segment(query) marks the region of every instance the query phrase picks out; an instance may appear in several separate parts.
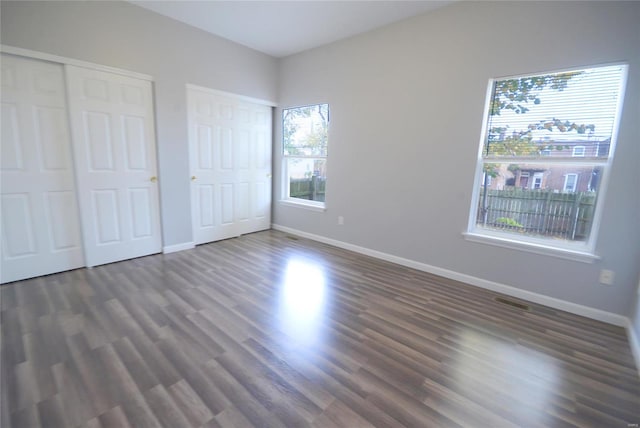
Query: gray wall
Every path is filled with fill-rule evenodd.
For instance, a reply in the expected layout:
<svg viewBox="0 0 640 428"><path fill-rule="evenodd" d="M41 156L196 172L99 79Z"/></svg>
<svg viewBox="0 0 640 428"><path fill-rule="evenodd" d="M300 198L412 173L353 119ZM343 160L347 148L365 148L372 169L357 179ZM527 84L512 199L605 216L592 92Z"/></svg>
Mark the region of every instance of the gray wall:
<svg viewBox="0 0 640 428"><path fill-rule="evenodd" d="M640 145L638 140L640 117L640 3L628 2L474 2L457 4L356 37L292 56L280 61L278 105L285 107L328 101L331 111L326 212L316 212L275 203L274 223L552 297L627 316L631 313L640 266L640 210L639 173ZM461 233L466 229L487 86L489 78L605 63L624 60L631 64L616 156L597 246L601 261L589 264L465 241ZM598 273L603 268L615 270L615 284L609 288L598 284ZM279 154L282 129L279 119L276 123L275 152ZM281 197L281 177L276 174L275 198ZM345 217L345 226L336 224L339 214ZM275 172L279 170L280 158L276 156Z"/></svg>
<svg viewBox="0 0 640 428"><path fill-rule="evenodd" d="M49 53L153 75L155 85L156 120L163 235L164 246L192 242L186 106L186 82L266 100L276 100L277 62L274 58L130 4L123 2L1 2L1 40L3 44Z"/></svg>
<svg viewBox="0 0 640 428"><path fill-rule="evenodd" d="M155 82L164 246L191 241L185 83L192 83L264 99L274 100L287 107L325 101L331 104L330 154L327 211L317 212L274 204L274 223L573 302L624 315L631 314L640 268L640 237L638 176L640 107L640 3L542 2L459 3L373 32L287 58L280 61L129 4L120 2L1 2L1 43L151 74ZM630 73L618 147L597 248L602 261L586 264L464 241L461 233L466 227L488 78L619 61L630 62ZM607 288L597 283L601 267L616 271L615 285ZM281 129L279 109L276 115L275 154L280 153ZM281 177L275 173L275 199L280 195ZM345 216L345 226L337 226L337 215ZM275 156L275 172L280 168L280 158Z"/></svg>

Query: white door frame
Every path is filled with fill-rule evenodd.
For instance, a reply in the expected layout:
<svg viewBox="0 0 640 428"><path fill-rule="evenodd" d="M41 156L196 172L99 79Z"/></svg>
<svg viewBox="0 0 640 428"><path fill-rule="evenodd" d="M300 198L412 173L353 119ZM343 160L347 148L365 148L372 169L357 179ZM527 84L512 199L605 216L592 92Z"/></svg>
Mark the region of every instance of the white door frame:
<svg viewBox="0 0 640 428"><path fill-rule="evenodd" d="M255 212L248 208L249 217L245 220L238 220L235 209L241 206L239 201L233 200L233 209L226 214L237 218L231 223L221 224L225 206L212 204L207 211L216 225L207 234L206 239L201 236L203 231L198 228L199 218L196 208L202 209L198 196L193 192L197 192L196 185L202 177L197 177L196 150L197 138L195 124L193 115L192 94L203 93L232 100L234 102L257 105L270 108L270 117L268 137L268 154L269 160L268 173L264 173L264 168L260 168L255 165L256 157L252 158L247 165L248 169L239 170L235 159L227 159L234 165L223 173L218 166L211 170L220 180L224 176L231 180L230 172L235 180L249 180L244 184L250 184L245 190L249 195L249 202L254 208L260 205L255 198L259 192L259 180L255 182L259 169L268 179L269 208L272 204L272 173L273 163L272 159L273 143L273 109L277 104L273 102L191 84L186 84L189 145L189 162L191 185L190 193L191 201L193 243L200 244L232 237L262 229L260 217L254 217ZM212 192L211 197L221 205L223 192L219 182L205 187L210 187ZM250 142L249 147L258 147L260 143L256 142ZM268 228L271 224L269 211L267 215ZM220 123L227 121L227 119L219 118ZM232 198L236 197L235 190L230 190L233 194ZM240 129L245 126L236 124ZM237 147L233 146L232 151L236 151ZM231 189L235 189L235 185L231 185ZM228 188L230 184L223 186Z"/></svg>
<svg viewBox="0 0 640 428"><path fill-rule="evenodd" d="M45 61L59 64L64 67L70 65L85 68L148 81L152 83L151 87L152 93L154 122L155 120L155 89L153 84L154 80L153 76L146 74L85 61L43 52L2 44L0 44L0 52L27 58ZM159 174L157 139L155 135L155 123L154 125L154 140L153 142L156 154L155 159L155 167ZM75 188L78 189L78 176L75 170L75 156L72 149L72 162L74 166L74 180ZM161 249L163 239L161 206L159 204L158 209L158 214L160 217L160 231ZM83 252L86 266L87 258L84 233L81 231L83 246ZM70 113L68 109L68 91L67 94L67 114L69 129L71 130ZM72 148L75 143L73 136L71 132L70 137ZM66 68L65 70L65 85L66 83ZM77 205L79 208L79 200L77 200Z"/></svg>
<svg viewBox="0 0 640 428"><path fill-rule="evenodd" d="M155 79L150 75L136 72L112 67L90 62L75 59L56 55L12 46L0 44L0 52L36 59L57 63L64 65L71 65L98 70L140 79L145 80L152 81Z"/></svg>

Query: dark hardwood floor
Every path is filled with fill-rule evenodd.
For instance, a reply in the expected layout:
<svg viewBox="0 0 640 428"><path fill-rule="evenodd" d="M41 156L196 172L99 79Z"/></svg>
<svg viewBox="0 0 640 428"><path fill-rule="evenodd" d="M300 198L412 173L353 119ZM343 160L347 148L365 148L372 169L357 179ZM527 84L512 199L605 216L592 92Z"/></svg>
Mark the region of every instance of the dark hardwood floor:
<svg viewBox="0 0 640 428"><path fill-rule="evenodd" d="M167 255L158 255L87 269L72 271L2 286L2 427L249 427L253 426L320 427L456 427L625 427L640 423L640 382L623 329L527 302L528 310L495 301L495 293L303 239L294 239L280 232L266 231Z"/></svg>

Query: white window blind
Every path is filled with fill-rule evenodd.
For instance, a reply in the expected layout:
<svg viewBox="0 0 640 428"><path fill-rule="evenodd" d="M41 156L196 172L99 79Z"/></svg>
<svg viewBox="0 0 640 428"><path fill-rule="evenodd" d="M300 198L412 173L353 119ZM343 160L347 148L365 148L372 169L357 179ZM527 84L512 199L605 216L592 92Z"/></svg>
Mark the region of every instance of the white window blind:
<svg viewBox="0 0 640 428"><path fill-rule="evenodd" d="M485 157L539 157L545 149L556 150L559 155L570 156L570 152L565 152L565 142L585 141L586 156L603 158L609 155L609 150L594 151L587 148L611 139L616 118L622 78L626 69L624 65L584 69L570 72L544 74L510 79L496 80L493 85L489 113L489 117L483 153Z"/></svg>

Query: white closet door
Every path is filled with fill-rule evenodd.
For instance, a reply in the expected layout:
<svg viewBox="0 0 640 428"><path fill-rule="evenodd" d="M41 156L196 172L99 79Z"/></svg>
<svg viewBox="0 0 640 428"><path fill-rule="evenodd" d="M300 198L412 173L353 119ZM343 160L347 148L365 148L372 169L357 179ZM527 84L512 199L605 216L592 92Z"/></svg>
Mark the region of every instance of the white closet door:
<svg viewBox="0 0 640 428"><path fill-rule="evenodd" d="M77 181L87 267L161 252L161 243L155 141L151 82L115 74L66 65L66 72Z"/></svg>
<svg viewBox="0 0 640 428"><path fill-rule="evenodd" d="M234 237L243 234L271 228L271 192L272 110L270 106L245 101L240 97L189 87L187 91L188 95L189 138L191 177L192 222L194 231L194 242L198 244Z"/></svg>
<svg viewBox="0 0 640 428"><path fill-rule="evenodd" d="M9 55L2 53L1 138L1 180L2 253L0 271L0 279L2 283L78 268L84 266L81 237L78 218L67 116L63 70L61 65Z"/></svg>

